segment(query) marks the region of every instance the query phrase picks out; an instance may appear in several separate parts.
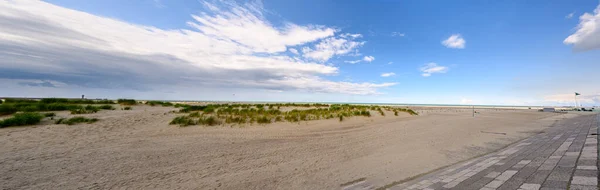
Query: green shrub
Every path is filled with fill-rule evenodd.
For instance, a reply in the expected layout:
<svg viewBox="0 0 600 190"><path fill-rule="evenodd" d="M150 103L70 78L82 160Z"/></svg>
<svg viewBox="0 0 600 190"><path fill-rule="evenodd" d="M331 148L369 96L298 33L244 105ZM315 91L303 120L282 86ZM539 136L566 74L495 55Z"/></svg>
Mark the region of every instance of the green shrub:
<svg viewBox="0 0 600 190"><path fill-rule="evenodd" d="M109 110L114 110L115 108L111 105L102 105L97 107L98 109Z"/></svg>
<svg viewBox="0 0 600 190"><path fill-rule="evenodd" d="M17 112L18 111L16 107L10 104L1 104L0 107L0 116L3 115L9 115Z"/></svg>
<svg viewBox="0 0 600 190"><path fill-rule="evenodd" d="M265 116L261 116L263 117L259 117L257 120L257 123L262 124L266 124L271 123L271 119Z"/></svg>
<svg viewBox="0 0 600 190"><path fill-rule="evenodd" d="M179 125L183 127L183 126L196 125L197 123L197 121L196 121L191 118L187 116L179 116L175 118L169 123L173 125L174 124Z"/></svg>
<svg viewBox="0 0 600 190"><path fill-rule="evenodd" d="M94 106L89 105L82 108L78 108L74 109L71 110L71 114L86 114L97 113L99 110L99 108Z"/></svg>
<svg viewBox="0 0 600 190"><path fill-rule="evenodd" d="M62 124L73 125L81 123L93 123L99 120L95 118L77 117L72 117L74 118L66 119L62 119L62 118L57 121L56 124Z"/></svg>
<svg viewBox="0 0 600 190"><path fill-rule="evenodd" d="M189 117L200 117L201 116L199 112L196 112L189 114Z"/></svg>
<svg viewBox="0 0 600 190"><path fill-rule="evenodd" d="M52 112L48 113L44 113L44 116L47 117L52 117L56 116L56 114Z"/></svg>
<svg viewBox="0 0 600 190"><path fill-rule="evenodd" d="M48 104L53 103L68 103L69 101L68 99L64 98L44 98L40 100L40 103Z"/></svg>
<svg viewBox="0 0 600 190"><path fill-rule="evenodd" d="M31 125L39 123L44 117L42 114L38 113L31 113L27 112L29 113L18 113L13 116L13 117L5 119L1 121L0 122L0 128L15 126L18 126Z"/></svg>
<svg viewBox="0 0 600 190"><path fill-rule="evenodd" d="M137 101L133 99L118 99L117 102L118 104L125 105L136 105L137 103Z"/></svg>
<svg viewBox="0 0 600 190"><path fill-rule="evenodd" d="M132 110L132 107L128 106L123 108L121 109L123 110Z"/></svg>

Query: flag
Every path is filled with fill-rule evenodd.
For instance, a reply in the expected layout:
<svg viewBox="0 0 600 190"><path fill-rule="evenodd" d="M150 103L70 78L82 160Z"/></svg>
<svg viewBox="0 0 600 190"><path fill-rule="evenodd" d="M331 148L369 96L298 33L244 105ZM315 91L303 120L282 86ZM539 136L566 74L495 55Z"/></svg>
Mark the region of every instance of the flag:
<svg viewBox="0 0 600 190"><path fill-rule="evenodd" d="M575 92L575 96L580 95L579 93Z"/></svg>

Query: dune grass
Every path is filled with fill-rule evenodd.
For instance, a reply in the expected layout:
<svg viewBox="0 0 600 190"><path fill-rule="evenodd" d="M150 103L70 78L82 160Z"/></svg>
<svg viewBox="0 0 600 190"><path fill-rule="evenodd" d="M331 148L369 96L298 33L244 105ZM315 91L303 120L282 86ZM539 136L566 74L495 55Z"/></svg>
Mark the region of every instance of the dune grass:
<svg viewBox="0 0 600 190"><path fill-rule="evenodd" d="M174 106L174 104L170 102L154 101L147 101L146 104L152 106L160 105L164 107L173 106Z"/></svg>
<svg viewBox="0 0 600 190"><path fill-rule="evenodd" d="M384 110L394 112L394 116L398 116L398 112L406 112L412 115L418 115L412 109L397 108L386 106L376 106L337 104L330 105L326 104L298 104L288 103L286 104L221 104L199 105L190 105L178 104L174 106L181 108L179 113L190 113L186 116L181 116L174 119L170 124L177 124L181 126L198 125L217 125L221 123L232 124L251 124L255 123L260 124L267 124L277 122L295 122L338 118L341 123L346 118L357 116L371 117L371 111L378 112L380 115L385 116ZM293 107L291 108L303 107L309 109L293 109L289 111L281 111L280 107Z"/></svg>
<svg viewBox="0 0 600 190"><path fill-rule="evenodd" d="M98 106L99 109L114 109L110 104L114 104L114 102L110 100L94 100L76 99L54 98L45 98L40 100L24 99L16 99L10 98L5 100L4 104L0 104L0 115L8 115L13 114L17 112L31 112L54 111L64 111L69 110L69 111L86 109L86 107L80 104L108 104L104 105Z"/></svg>
<svg viewBox="0 0 600 190"><path fill-rule="evenodd" d="M44 117L45 116L39 113L27 112L29 113L19 113L15 114L10 118L5 119L0 121L0 128L16 126L34 125L35 124L39 123Z"/></svg>
<svg viewBox="0 0 600 190"><path fill-rule="evenodd" d="M56 121L55 124L60 124L73 125L81 123L93 123L98 121L98 119L96 118L77 117L72 117L74 118L64 119L62 118Z"/></svg>

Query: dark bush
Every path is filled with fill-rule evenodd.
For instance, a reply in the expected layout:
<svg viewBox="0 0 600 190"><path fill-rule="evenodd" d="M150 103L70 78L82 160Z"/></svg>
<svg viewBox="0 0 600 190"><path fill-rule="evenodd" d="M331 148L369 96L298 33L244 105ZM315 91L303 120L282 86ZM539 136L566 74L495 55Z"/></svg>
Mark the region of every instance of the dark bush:
<svg viewBox="0 0 600 190"><path fill-rule="evenodd" d="M0 116L3 115L9 115L17 112L18 111L16 107L10 104L1 104L0 107Z"/></svg>
<svg viewBox="0 0 600 190"><path fill-rule="evenodd" d="M168 106L172 106L174 105L170 102L154 101L147 101L146 104L152 106L159 105L166 106L164 107Z"/></svg>
<svg viewBox="0 0 600 190"><path fill-rule="evenodd" d="M137 101L133 99L118 99L117 102L118 103L122 105L136 105L137 103Z"/></svg>
<svg viewBox="0 0 600 190"><path fill-rule="evenodd" d="M52 112L48 113L44 113L44 116L47 117L52 117L56 116L56 114Z"/></svg>

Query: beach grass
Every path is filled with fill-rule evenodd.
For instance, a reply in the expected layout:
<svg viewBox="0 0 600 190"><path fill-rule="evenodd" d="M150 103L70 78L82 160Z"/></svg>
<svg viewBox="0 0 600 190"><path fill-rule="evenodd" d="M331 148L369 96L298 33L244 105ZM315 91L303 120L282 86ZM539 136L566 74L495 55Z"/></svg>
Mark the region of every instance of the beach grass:
<svg viewBox="0 0 600 190"><path fill-rule="evenodd" d="M73 125L81 123L93 123L98 121L100 119L94 118L78 117L75 117L67 119L62 119L62 118L56 121L55 124L60 124Z"/></svg>
<svg viewBox="0 0 600 190"><path fill-rule="evenodd" d="M39 123L44 117L44 115L37 113L32 112L28 112L26 113L19 113L15 114L11 117L0 121L0 128L16 126L33 125Z"/></svg>
<svg viewBox="0 0 600 190"><path fill-rule="evenodd" d="M181 126L198 125L217 125L222 123L231 124L251 124L255 123L260 124L267 124L277 122L296 122L316 120L338 118L341 123L346 118L357 116L371 117L371 111L377 112L384 117L386 111L394 112L394 116L398 116L398 112L405 112L414 115L418 114L412 110L407 108L398 108L386 106L373 106L340 104L302 104L286 103L284 104L222 104L194 105L176 104L175 107L181 108L178 113L190 113L186 116L180 116L173 119L171 124L176 124ZM292 109L288 111L280 111L281 107L288 107Z"/></svg>

